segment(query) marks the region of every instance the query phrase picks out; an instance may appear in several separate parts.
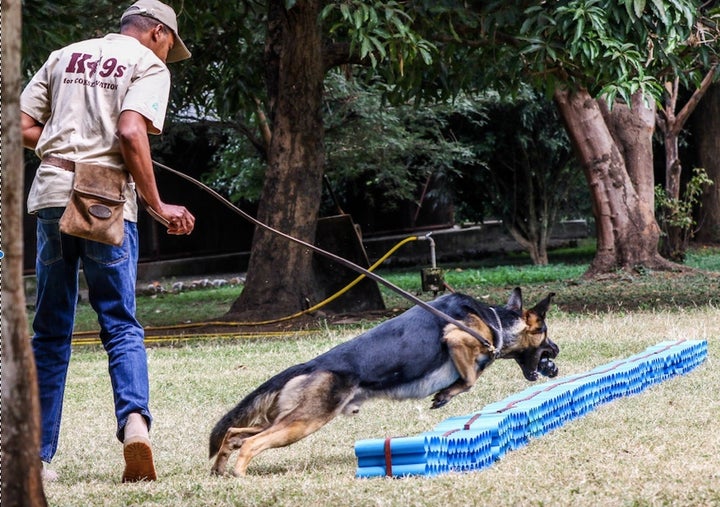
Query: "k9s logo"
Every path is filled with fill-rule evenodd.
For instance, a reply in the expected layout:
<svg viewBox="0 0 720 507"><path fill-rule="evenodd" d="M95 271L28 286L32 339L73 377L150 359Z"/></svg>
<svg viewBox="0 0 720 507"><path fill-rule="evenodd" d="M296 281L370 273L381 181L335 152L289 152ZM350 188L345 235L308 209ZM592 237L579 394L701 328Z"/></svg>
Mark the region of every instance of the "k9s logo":
<svg viewBox="0 0 720 507"><path fill-rule="evenodd" d="M118 65L117 59L113 57L105 59L104 61L100 58L96 60L91 60L94 55L82 53L73 53L69 62L65 70L66 73L79 74L85 74L86 69L90 69L89 78L95 77L96 73L100 78L115 77L122 77L126 69L125 65Z"/></svg>

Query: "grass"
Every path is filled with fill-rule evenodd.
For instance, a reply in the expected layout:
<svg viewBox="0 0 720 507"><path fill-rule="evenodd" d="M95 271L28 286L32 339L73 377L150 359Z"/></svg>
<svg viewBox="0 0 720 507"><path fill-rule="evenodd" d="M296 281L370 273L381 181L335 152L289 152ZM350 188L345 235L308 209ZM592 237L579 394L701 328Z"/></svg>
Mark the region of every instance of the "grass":
<svg viewBox="0 0 720 507"><path fill-rule="evenodd" d="M493 265L486 261L480 265L443 266L447 283L455 289L493 302L502 301L512 287L519 286L534 299L552 291L557 294L556 303L564 312L577 313L637 310L679 309L691 307L720 306L720 248L705 248L691 250L685 265L699 270L694 273L673 273L642 271L632 274L622 272L605 277L601 280L589 281L582 279L592 257L592 252L585 247L579 249L556 252L555 257L560 260L546 266L533 266L526 258L523 264L520 256L516 256L511 264ZM390 281L409 290L419 292L421 287L419 269L380 273ZM381 286L385 302L391 307L405 307L406 302Z"/></svg>
<svg viewBox="0 0 720 507"><path fill-rule="evenodd" d="M114 438L114 420L104 352L96 347L76 348L70 370L59 452L54 463L62 479L45 487L51 506L123 505L183 506L285 506L308 505L328 506L541 505L715 505L720 503L720 432L716 430L720 387L717 309L707 308L673 312L629 312L622 314L572 315L550 310L550 333L563 350L557 361L563 375L578 373L640 351L664 339L681 338L710 339L709 359L695 371L652 387L640 395L611 402L509 454L485 471L432 478L381 479L355 480L354 442L359 439L418 434L451 416L466 414L527 387L515 364L506 360L492 366L472 391L459 396L441 410L429 410L429 400L368 402L357 417L335 419L325 428L293 446L264 452L251 463L248 476L240 479L210 477L206 438L217 419L243 396L277 370L312 357L357 333L332 328L299 338L198 342L176 347L151 348L149 354L155 424L152 433L160 481L146 484L118 484L122 467L121 446Z"/></svg>
<svg viewBox="0 0 720 507"><path fill-rule="evenodd" d="M123 455L117 442L106 356L97 346L75 347L69 373L59 451L52 466L62 475L59 482L45 485L49 503L56 506L179 506L365 506L564 505L583 506L720 505L720 433L717 429L717 415L720 411L720 341L720 285L714 273L677 276L652 273L613 277L594 284L579 279L588 262L587 256L570 251L550 267L532 267L517 257L510 268L489 264L448 266L447 281L457 289L494 303L505 301L512 286L521 285L531 304L551 290L559 293L548 317L551 338L562 348L557 361L562 376L581 372L633 354L666 339L708 339L709 359L692 373L655 385L641 394L609 403L509 454L485 471L429 478L355 480L353 445L359 439L420 434L448 417L466 414L528 387L513 361L500 361L491 367L471 391L459 396L441 410L429 410L429 399L401 402L369 401L355 418L340 417L321 430L295 445L265 452L252 461L246 479L210 477L206 438L217 419L270 375L290 365L304 361L353 336L372 324L333 326L307 333L274 338L200 340L148 349L154 422L152 434L160 481L144 484L119 484ZM139 319L147 325L211 319L223 314L240 289L224 288L138 299ZM720 249L693 250L688 264L720 273ZM419 270L382 274L410 290L419 290ZM388 306L406 307L406 303L384 294Z"/></svg>

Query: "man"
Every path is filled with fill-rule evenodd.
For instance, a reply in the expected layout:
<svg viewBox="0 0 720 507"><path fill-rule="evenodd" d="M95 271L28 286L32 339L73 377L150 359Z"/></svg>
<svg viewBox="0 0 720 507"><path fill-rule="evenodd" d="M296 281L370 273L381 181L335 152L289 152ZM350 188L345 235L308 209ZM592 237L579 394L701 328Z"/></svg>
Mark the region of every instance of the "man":
<svg viewBox="0 0 720 507"><path fill-rule="evenodd" d="M148 135L162 132L171 79L166 64L191 57L178 32L175 10L157 0L139 0L122 14L120 33L75 43L54 52L24 90L21 98L23 145L36 151L41 160L28 197L28 212L37 215L37 297L32 344L37 366L42 418L41 460L48 465L57 450L63 398L70 356L80 261L88 286L90 303L99 316L100 337L108 356L117 425L117 438L123 443L125 464L122 482L157 479L149 436L150 422L148 369L143 330L135 316L135 291L138 255L136 191L152 211L168 223L168 234L191 234L196 218L184 207L162 202L153 173ZM71 195L75 166L80 163L128 171L132 181L125 188L124 235L121 247L61 234L58 223ZM45 468L45 480L57 479L57 474Z"/></svg>

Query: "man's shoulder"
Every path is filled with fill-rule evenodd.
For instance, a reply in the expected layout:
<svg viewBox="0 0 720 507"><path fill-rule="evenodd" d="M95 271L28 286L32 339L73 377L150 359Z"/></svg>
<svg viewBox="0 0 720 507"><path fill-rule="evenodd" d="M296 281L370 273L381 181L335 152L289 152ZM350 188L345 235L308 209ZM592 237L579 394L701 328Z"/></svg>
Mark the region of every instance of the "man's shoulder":
<svg viewBox="0 0 720 507"><path fill-rule="evenodd" d="M102 37L91 38L72 43L64 47L60 51L68 51L72 52L79 51L96 51L102 49L118 48L126 55L155 55L152 51L141 43L136 38L118 33L110 33Z"/></svg>

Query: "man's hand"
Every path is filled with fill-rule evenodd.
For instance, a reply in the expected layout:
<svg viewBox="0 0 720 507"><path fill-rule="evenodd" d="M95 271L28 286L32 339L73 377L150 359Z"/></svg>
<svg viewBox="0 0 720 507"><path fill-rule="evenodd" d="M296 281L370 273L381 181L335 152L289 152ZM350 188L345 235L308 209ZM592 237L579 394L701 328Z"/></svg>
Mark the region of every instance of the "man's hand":
<svg viewBox="0 0 720 507"><path fill-rule="evenodd" d="M194 230L195 218L184 206L173 205L164 203L160 206L160 210L153 210L166 221L169 223L167 230L168 234L177 235L188 235Z"/></svg>

